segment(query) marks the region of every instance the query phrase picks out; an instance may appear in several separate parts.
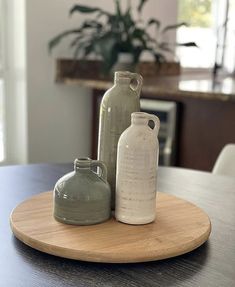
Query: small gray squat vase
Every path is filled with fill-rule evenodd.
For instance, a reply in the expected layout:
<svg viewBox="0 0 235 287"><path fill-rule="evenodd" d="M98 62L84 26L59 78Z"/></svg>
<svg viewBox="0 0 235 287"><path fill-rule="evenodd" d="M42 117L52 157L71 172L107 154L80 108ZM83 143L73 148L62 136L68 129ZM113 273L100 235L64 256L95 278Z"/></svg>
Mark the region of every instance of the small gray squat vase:
<svg viewBox="0 0 235 287"><path fill-rule="evenodd" d="M80 159L76 159L74 163L74 171L65 175L57 181L54 190L54 205L53 207L54 217L57 221L68 224L81 225L90 225L103 222L109 219L111 215L111 194L110 187L107 181L107 170L105 164L100 161L92 160L88 158L82 158ZM99 175L92 170L97 168L98 166L101 171L101 175Z"/></svg>

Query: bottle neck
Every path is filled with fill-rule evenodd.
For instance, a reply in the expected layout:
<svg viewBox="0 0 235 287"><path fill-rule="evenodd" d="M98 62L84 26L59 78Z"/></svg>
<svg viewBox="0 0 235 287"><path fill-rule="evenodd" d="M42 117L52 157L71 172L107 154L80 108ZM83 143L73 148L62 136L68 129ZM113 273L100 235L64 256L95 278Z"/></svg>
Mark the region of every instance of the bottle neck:
<svg viewBox="0 0 235 287"><path fill-rule="evenodd" d="M115 85L129 87L130 85L130 79L120 78L119 79L115 79L114 83Z"/></svg>
<svg viewBox="0 0 235 287"><path fill-rule="evenodd" d="M129 72L124 71L122 72L115 72L114 82L116 86L117 85L130 86L131 80L131 73Z"/></svg>
<svg viewBox="0 0 235 287"><path fill-rule="evenodd" d="M74 161L74 170L76 171L85 172L90 170L91 168L91 164L92 160L89 158L79 158Z"/></svg>
<svg viewBox="0 0 235 287"><path fill-rule="evenodd" d="M131 123L132 125L147 126L149 121L150 120L146 117L145 113L141 112L135 112L137 113L132 113L131 118Z"/></svg>
<svg viewBox="0 0 235 287"><path fill-rule="evenodd" d="M148 124L148 120L142 120L136 119L131 121L131 125L132 125L147 126Z"/></svg>

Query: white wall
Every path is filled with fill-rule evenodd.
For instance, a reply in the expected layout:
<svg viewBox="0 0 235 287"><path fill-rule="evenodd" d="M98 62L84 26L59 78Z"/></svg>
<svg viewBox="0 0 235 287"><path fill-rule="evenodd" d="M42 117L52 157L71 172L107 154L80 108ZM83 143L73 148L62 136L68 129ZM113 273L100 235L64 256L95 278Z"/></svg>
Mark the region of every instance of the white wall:
<svg viewBox="0 0 235 287"><path fill-rule="evenodd" d="M28 156L29 162L62 162L71 161L78 156L86 156L90 154L91 102L91 94L88 90L75 86L68 86L56 84L54 80L55 72L55 60L48 52L47 45L50 38L70 25L72 26L67 16L71 2L58 0L48 1L27 0L26 12L27 44L27 84L28 106Z"/></svg>
<svg viewBox="0 0 235 287"><path fill-rule="evenodd" d="M68 50L68 45L65 41L56 49L52 56L48 54L47 45L49 40L58 33L69 28L74 28L83 19L83 15L76 14L71 18L68 17L68 12L72 5L77 3L76 1L66 0L8 0L15 3L25 2L25 26L22 24L26 32L26 54L24 75L26 76L26 88L22 93L21 97L26 99L21 100L18 96L18 102L13 105L12 111L17 114L16 107L19 112L19 116L14 119L12 127L14 129L15 139L7 144L13 144L12 149L17 146L17 141L22 142L15 150L11 162L21 163L24 162L68 162L79 156L86 156L90 154L91 142L91 91L77 86L68 86L54 83L55 69L55 57L68 56L71 54ZM144 17L147 19L153 16L157 17L165 23L171 24L176 22L176 14L177 1L167 0L150 0L144 11ZM113 9L113 1L107 0L101 0L97 3L89 2L95 6L103 7L107 10ZM79 1L80 4L88 4L88 1ZM17 40L13 49L17 50ZM16 15L15 21L21 17ZM25 110L28 112L23 116L22 114ZM19 39L21 34L17 34ZM133 4L138 2L134 0Z"/></svg>
<svg viewBox="0 0 235 287"><path fill-rule="evenodd" d="M143 13L144 19L148 20L150 18L157 18L161 23L160 32L165 26L175 24L177 23L178 5L178 0L148 0L150 1L146 3ZM156 39L159 41L164 41L175 44L176 40L176 30L172 30L162 35L159 33L160 38L162 39ZM174 59L175 55L173 55L169 53L165 54L165 55L169 61L170 60ZM152 28L153 36L155 35L154 28L153 26ZM150 58L145 52L145 58ZM136 2L138 1L133 1Z"/></svg>
<svg viewBox="0 0 235 287"><path fill-rule="evenodd" d="M176 24L177 23L178 11L178 0L152 0L154 1L150 1L150 5L147 4L144 13L145 17L148 18L155 17L159 19L161 23L161 28L163 28L168 25ZM166 35L166 36L170 42L174 43L176 38L176 32L177 31L173 30L171 32Z"/></svg>

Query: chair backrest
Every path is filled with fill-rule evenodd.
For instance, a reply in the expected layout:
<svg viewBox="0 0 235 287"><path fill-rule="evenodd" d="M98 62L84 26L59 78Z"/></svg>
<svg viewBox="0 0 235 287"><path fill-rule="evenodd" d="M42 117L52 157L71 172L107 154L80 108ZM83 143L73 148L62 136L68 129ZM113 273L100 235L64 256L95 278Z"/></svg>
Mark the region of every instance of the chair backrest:
<svg viewBox="0 0 235 287"><path fill-rule="evenodd" d="M235 177L235 144L227 144L222 150L219 155L217 159L213 168L212 173L217 174L226 175Z"/></svg>

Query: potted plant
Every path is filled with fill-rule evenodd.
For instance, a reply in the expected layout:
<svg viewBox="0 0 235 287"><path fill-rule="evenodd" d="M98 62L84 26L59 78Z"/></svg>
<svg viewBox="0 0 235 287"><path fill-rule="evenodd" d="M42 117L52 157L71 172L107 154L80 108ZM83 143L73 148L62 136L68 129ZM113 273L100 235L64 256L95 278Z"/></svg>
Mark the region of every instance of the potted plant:
<svg viewBox="0 0 235 287"><path fill-rule="evenodd" d="M166 33L173 29L177 29L187 23L179 23L174 25L170 25L162 28L159 20L154 18L149 19L145 24L142 18L142 11L144 6L148 0L140 0L136 8L139 17L135 20L132 14L133 9L131 0L128 1L127 9L123 12L119 0L114 0L115 10L114 14L97 7L92 7L80 5L74 5L70 11L70 15L77 13L81 13L91 15L79 27L74 29L65 31L54 37L49 43L49 48L50 52L56 46L66 37L73 35L70 47L74 49L74 58L86 59L89 55L94 54L98 56L102 61L103 70L107 73L123 58L127 59L127 62L134 68L139 61L141 56L144 51L151 53L154 58L155 62L159 64L166 61L166 53L174 54L174 47L169 43L163 40ZM197 45L193 42L181 43L176 45L192 47ZM154 25L155 27L155 38L150 33L149 28Z"/></svg>

